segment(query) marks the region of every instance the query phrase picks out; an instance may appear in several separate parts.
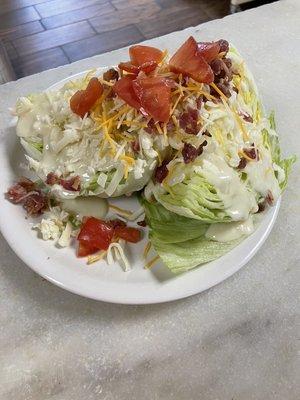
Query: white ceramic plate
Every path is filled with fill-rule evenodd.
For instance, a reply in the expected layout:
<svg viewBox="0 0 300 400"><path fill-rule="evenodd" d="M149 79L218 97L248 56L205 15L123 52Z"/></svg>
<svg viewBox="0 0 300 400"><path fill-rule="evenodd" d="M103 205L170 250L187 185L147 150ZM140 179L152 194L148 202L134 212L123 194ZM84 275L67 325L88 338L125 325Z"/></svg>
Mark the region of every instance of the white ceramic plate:
<svg viewBox="0 0 300 400"><path fill-rule="evenodd" d="M269 209L260 225L252 235L231 251L221 258L179 276L174 276L163 264L158 264L150 270L143 269L145 262L142 257L143 249L147 241L147 237L140 244L127 246L127 250L133 267L132 271L124 273L118 264L109 266L103 261L87 266L84 259L76 259L74 248L59 249L51 242L38 239L36 231L32 230L29 221L25 219L25 214L23 208L9 203L1 194L0 199L0 226L2 233L13 250L30 268L51 282L74 293L87 297L108 302L128 304L141 304L165 302L186 297L203 291L223 281L237 271L251 259L262 245L268 236L276 219L280 205L279 200L274 208ZM3 139L0 143L0 165L1 177L0 190L2 195L16 178L24 173L20 166L24 161L24 155L12 127L5 134ZM121 198L113 202L125 208L134 210L137 206L137 200L133 198ZM52 89L60 87L66 80L50 87ZM67 79L67 80L85 74L81 73Z"/></svg>

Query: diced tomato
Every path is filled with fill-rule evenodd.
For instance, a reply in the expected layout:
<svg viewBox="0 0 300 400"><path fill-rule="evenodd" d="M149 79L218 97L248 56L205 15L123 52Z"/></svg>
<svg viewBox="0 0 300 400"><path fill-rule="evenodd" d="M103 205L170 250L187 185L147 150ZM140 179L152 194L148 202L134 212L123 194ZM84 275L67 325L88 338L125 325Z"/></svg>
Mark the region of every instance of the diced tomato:
<svg viewBox="0 0 300 400"><path fill-rule="evenodd" d="M136 79L133 83L133 87L136 95L139 100L142 107L155 121L168 122L170 115L170 108L171 102L170 97L171 93L171 89L166 79L159 77L144 77Z"/></svg>
<svg viewBox="0 0 300 400"><path fill-rule="evenodd" d="M131 73L135 75L139 75L138 74L140 70L140 68L139 67L134 65L130 62L123 62L118 65L119 69L120 69L129 73Z"/></svg>
<svg viewBox="0 0 300 400"><path fill-rule="evenodd" d="M98 251L98 249L94 247L87 245L89 244L83 241L79 241L78 243L77 252L77 256L80 257L85 257L89 255L93 254Z"/></svg>
<svg viewBox="0 0 300 400"><path fill-rule="evenodd" d="M127 75L118 80L115 84L113 88L114 92L121 98L129 105L138 110L140 109L141 105L139 100L137 97L133 87L133 81L137 78L133 75Z"/></svg>
<svg viewBox="0 0 300 400"><path fill-rule="evenodd" d="M220 46L218 42L199 42L198 45L198 50L200 55L209 63L215 59L218 55L220 51Z"/></svg>
<svg viewBox="0 0 300 400"><path fill-rule="evenodd" d="M107 250L112 240L114 232L114 229L109 222L106 222L93 217L88 217L85 221L82 226L80 231L78 237L79 242L84 244L91 248L95 248L99 250Z"/></svg>
<svg viewBox="0 0 300 400"><path fill-rule="evenodd" d="M190 37L177 51L170 60L169 64L172 72L181 73L190 77L199 82L208 83L213 82L214 76L213 72L207 61L203 58L199 52L197 43L193 37Z"/></svg>
<svg viewBox="0 0 300 400"><path fill-rule="evenodd" d="M95 103L101 96L103 92L103 86L96 77L95 77L90 80L88 85L86 89L77 91L70 99L70 107L73 112L83 118L86 113L89 112L92 107Z"/></svg>
<svg viewBox="0 0 300 400"><path fill-rule="evenodd" d="M118 226L115 229L115 236L128 242L135 243L139 242L141 239L141 233L139 229L134 228L130 227Z"/></svg>
<svg viewBox="0 0 300 400"><path fill-rule="evenodd" d="M155 62L157 65L163 58L163 52L160 50L156 48L149 46L137 45L135 46L131 46L129 49L130 58L133 65L140 66L140 67L147 63Z"/></svg>
<svg viewBox="0 0 300 400"><path fill-rule="evenodd" d="M118 65L119 69L120 69L127 72L131 74L138 75L139 72L142 71L147 74L148 74L156 69L157 65L157 63L153 61L149 61L149 62L144 63L140 66L133 65L131 62L125 62L121 63Z"/></svg>

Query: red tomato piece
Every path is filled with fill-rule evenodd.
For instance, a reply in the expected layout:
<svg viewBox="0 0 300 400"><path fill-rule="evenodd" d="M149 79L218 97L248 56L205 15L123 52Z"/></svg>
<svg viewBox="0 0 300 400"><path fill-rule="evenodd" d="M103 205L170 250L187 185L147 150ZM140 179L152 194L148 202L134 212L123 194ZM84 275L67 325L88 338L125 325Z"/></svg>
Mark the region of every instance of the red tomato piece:
<svg viewBox="0 0 300 400"><path fill-rule="evenodd" d="M177 51L170 60L169 64L172 72L181 73L188 76L192 78L196 81L204 83L209 83L213 82L214 76L213 72L211 68L205 59L199 54L198 47L197 43L193 37L190 37Z"/></svg>
<svg viewBox="0 0 300 400"><path fill-rule="evenodd" d="M88 85L86 89L77 91L70 99L70 107L73 112L83 118L86 113L89 112L92 107L95 103L101 96L103 92L103 86L96 77L95 77L90 80Z"/></svg>
<svg viewBox="0 0 300 400"><path fill-rule="evenodd" d="M85 221L82 226L80 231L78 237L79 242L91 248L95 248L99 250L107 250L112 240L114 233L114 229L109 222L106 222L99 219L92 217L88 217Z"/></svg>
<svg viewBox="0 0 300 400"><path fill-rule="evenodd" d="M163 78L159 77L145 77L136 79L133 83L133 87L137 97L138 98L143 109L156 121L164 122L168 122L170 115L170 110L171 102L170 97L171 93L171 89L167 80Z"/></svg>
<svg viewBox="0 0 300 400"><path fill-rule="evenodd" d="M77 252L77 256L80 257L85 257L89 255L93 254L98 251L98 249L94 247L90 246L85 242L83 241L79 241L78 243Z"/></svg>
<svg viewBox="0 0 300 400"><path fill-rule="evenodd" d="M127 75L118 80L115 84L113 88L114 92L129 105L138 110L140 109L141 105L139 101L133 88L133 81L137 78L133 75Z"/></svg>
<svg viewBox="0 0 300 400"><path fill-rule="evenodd" d="M218 42L199 42L198 45L198 51L201 56L209 63L215 59L216 59L220 51L220 46Z"/></svg>
<svg viewBox="0 0 300 400"><path fill-rule="evenodd" d="M135 228L123 226L117 226L115 229L115 236L128 242L135 243L139 242L141 239L141 234L140 230Z"/></svg>
<svg viewBox="0 0 300 400"><path fill-rule="evenodd" d="M120 69L129 73L136 74L137 76L140 70L140 68L139 67L134 65L130 62L123 62L118 65L119 69Z"/></svg>
<svg viewBox="0 0 300 400"><path fill-rule="evenodd" d="M154 71L156 68L158 64L157 63L153 61L148 61L150 62L143 63L141 67L140 66L140 70L144 72L145 74L149 74L149 73Z"/></svg>
<svg viewBox="0 0 300 400"><path fill-rule="evenodd" d="M136 65L137 66L143 66L143 64L148 63L155 62L157 65L163 58L163 52L160 50L156 48L149 46L137 45L135 46L131 46L129 49L129 53L132 64Z"/></svg>

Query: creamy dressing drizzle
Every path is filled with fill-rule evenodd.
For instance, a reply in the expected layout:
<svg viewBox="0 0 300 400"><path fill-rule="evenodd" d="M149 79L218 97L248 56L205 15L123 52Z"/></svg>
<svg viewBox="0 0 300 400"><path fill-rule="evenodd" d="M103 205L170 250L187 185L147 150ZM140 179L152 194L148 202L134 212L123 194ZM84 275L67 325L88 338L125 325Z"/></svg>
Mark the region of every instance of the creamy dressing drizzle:
<svg viewBox="0 0 300 400"><path fill-rule="evenodd" d="M226 242L238 239L243 236L247 236L254 232L254 228L253 219L251 215L246 221L238 222L211 224L206 232L205 236L209 239L220 242Z"/></svg>
<svg viewBox="0 0 300 400"><path fill-rule="evenodd" d="M224 204L227 214L235 221L246 220L250 213L256 212L258 208L254 193L248 190L244 182L240 178L237 172L233 168L229 167L224 159L220 155L211 153L206 153L203 155L202 166L195 167L195 172L201 173L207 180L211 184L216 188L217 192Z"/></svg>

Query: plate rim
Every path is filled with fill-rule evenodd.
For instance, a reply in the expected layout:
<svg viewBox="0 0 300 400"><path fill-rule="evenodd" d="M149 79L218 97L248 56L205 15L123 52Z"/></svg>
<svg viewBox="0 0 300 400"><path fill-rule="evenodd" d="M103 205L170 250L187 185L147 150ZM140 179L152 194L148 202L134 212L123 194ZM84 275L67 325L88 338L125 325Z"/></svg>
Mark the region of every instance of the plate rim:
<svg viewBox="0 0 300 400"><path fill-rule="evenodd" d="M4 214L0 206L0 229L9 246L18 257L22 261L32 270L55 285L72 293L95 300L118 304L138 305L147 304L154 304L173 301L185 298L200 293L209 289L222 282L231 276L252 259L257 252L262 246L268 237L272 229L277 218L281 202L281 196L275 206L270 209L259 224L257 230L262 229L261 234L252 246L247 254L236 262L231 268L227 268L223 273L216 275L215 279L204 288L186 287L186 289L177 293L163 296L159 295L156 297L145 295L145 298L130 296L123 296L122 299L106 293L106 294L99 292L97 296L88 292L87 288L79 289L72 287L61 280L59 280L45 272L38 267L39 261L34 256L30 256L20 249L10 235L10 231L9 226L4 223ZM247 241L252 235L246 238L238 245L223 256L214 261L198 267L181 275L185 276L196 274L199 270L223 259L229 254L238 251L237 249ZM92 70L87 70L69 76L55 83L46 89L45 91L56 89L72 79L84 75ZM9 160L7 155L4 151L4 158L0 158L0 165L4 162L4 174L14 175L9 168ZM0 141L0 151L4 149L4 145L6 133L4 131L3 140ZM109 68L106 66L95 69L95 72ZM267 217L269 221L263 229L261 225L265 222ZM46 244L50 246L54 244L50 243ZM36 238L38 244L40 239ZM180 279L180 275L176 278ZM6 161L8 165L5 165Z"/></svg>

